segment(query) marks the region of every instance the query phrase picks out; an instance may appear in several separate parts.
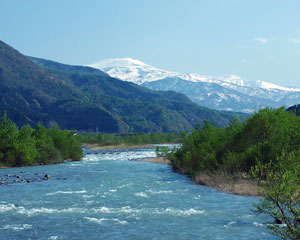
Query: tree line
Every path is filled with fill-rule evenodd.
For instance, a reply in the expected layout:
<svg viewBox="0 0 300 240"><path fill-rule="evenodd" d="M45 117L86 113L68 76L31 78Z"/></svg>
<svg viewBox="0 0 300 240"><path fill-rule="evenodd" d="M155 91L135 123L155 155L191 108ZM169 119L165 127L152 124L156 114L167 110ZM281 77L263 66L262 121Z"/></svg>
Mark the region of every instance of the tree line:
<svg viewBox="0 0 300 240"><path fill-rule="evenodd" d="M119 145L123 144L130 145L155 144L166 143L181 143L183 139L186 134L185 132L181 133L167 133L155 132L147 134L148 133L139 133L117 134L99 133L91 132L88 132L77 135L79 140L84 143L92 143L90 144L96 143L102 146L113 145Z"/></svg>
<svg viewBox="0 0 300 240"><path fill-rule="evenodd" d="M253 178L257 179L260 188L260 192L263 197L261 203L256 206L258 212L267 214L273 217L277 223L284 223L282 224L269 224L274 234L284 239L300 239L300 119L295 111L287 111L283 108L275 109L266 108L258 111L242 123L236 120L232 121L228 127L222 128L215 127L208 122L204 122L203 126L198 126L192 131L190 135L186 135L183 141L182 147L169 155L174 169L182 173L188 174L192 177L202 173L213 174L219 171L223 171L230 176L242 172Z"/></svg>
<svg viewBox="0 0 300 240"><path fill-rule="evenodd" d="M0 166L11 167L28 166L48 164L59 163L68 160L80 160L82 156L81 142L77 138L75 131L62 130L57 126L47 129L39 123L37 124L35 130L28 125L25 125L19 129L13 121L9 120L5 111L1 119L0 128Z"/></svg>

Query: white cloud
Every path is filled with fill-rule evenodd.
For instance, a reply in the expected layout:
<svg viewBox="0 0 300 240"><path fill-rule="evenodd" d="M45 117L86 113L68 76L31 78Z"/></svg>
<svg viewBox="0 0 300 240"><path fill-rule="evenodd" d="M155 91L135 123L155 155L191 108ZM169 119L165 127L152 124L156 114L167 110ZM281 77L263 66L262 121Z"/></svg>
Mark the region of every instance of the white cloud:
<svg viewBox="0 0 300 240"><path fill-rule="evenodd" d="M257 42L265 44L269 41L265 38L261 37L257 37L252 40L255 42Z"/></svg>
<svg viewBox="0 0 300 240"><path fill-rule="evenodd" d="M294 43L295 44L300 44L300 37L296 37L298 38L289 38L290 42Z"/></svg>

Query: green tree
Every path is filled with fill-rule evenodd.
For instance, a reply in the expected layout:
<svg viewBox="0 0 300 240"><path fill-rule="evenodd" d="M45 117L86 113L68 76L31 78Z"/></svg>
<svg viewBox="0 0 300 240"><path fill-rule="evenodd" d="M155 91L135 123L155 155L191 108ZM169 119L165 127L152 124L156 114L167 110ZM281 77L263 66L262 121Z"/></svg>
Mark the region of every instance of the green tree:
<svg viewBox="0 0 300 240"><path fill-rule="evenodd" d="M54 146L60 153L63 159L68 159L70 158L69 153L68 144L68 131L66 130L62 131L58 126L55 126L48 130L48 132L50 137L52 138Z"/></svg>
<svg viewBox="0 0 300 240"><path fill-rule="evenodd" d="M46 128L44 127L39 123L38 123L33 135L36 141L36 147L38 152L37 161L38 164L48 164L62 161L62 157L59 151L55 149L52 138L49 135Z"/></svg>
<svg viewBox="0 0 300 240"><path fill-rule="evenodd" d="M28 125L24 125L19 132L17 145L16 146L16 154L15 165L18 166L35 165L37 160L38 152L36 146L36 139L31 136L34 132L34 130Z"/></svg>
<svg viewBox="0 0 300 240"><path fill-rule="evenodd" d="M256 205L257 211L268 215L275 219L277 222L283 224L272 224L267 226L272 230L274 235L281 237L283 239L288 239L293 240L300 239L300 151L287 154L283 154L278 158L276 163L271 162L264 165L257 165L252 173L261 183L261 194L263 197L260 204Z"/></svg>
<svg viewBox="0 0 300 240"><path fill-rule="evenodd" d="M1 117L0 132L0 158L1 164L8 166L14 165L14 163L16 152L16 148L18 136L18 130L16 126L12 121L7 118L7 114L5 111L4 114L2 118Z"/></svg>
<svg viewBox="0 0 300 240"><path fill-rule="evenodd" d="M82 158L83 154L82 150L81 143L78 139L77 134L75 131L71 131L68 136L68 144L69 158L75 161L79 161Z"/></svg>

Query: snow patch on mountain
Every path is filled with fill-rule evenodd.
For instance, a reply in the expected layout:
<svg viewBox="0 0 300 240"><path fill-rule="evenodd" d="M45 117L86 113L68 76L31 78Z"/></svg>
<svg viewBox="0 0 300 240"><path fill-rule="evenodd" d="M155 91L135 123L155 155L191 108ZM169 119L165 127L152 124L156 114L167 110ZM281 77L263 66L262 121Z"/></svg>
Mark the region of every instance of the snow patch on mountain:
<svg viewBox="0 0 300 240"><path fill-rule="evenodd" d="M88 65L90 67L96 68L101 70L107 73L111 76L125 81L133 82L137 84L142 84L147 81L148 82L154 81L165 78L170 77L174 77L178 75L178 73L164 70L160 69L154 67L137 60L130 58L117 58L113 59L109 59L96 63Z"/></svg>
<svg viewBox="0 0 300 240"><path fill-rule="evenodd" d="M235 75L219 76L220 77L206 76L194 73L190 74L181 74L176 72L164 70L157 68L147 64L135 59L129 58L116 58L114 59L109 59L98 62L87 66L99 69L107 73L111 76L125 81L133 82L137 84L142 84L145 82L150 82L166 78L171 78L176 77L185 80L193 82L205 82L216 83L221 85L225 87L229 87L232 85L236 85L240 87L256 88L271 89L276 89L284 91L300 92L300 88L291 88L279 86L274 84L263 81L258 80L253 82L244 79L239 76Z"/></svg>
<svg viewBox="0 0 300 240"><path fill-rule="evenodd" d="M261 107L276 107L293 105L300 102L300 88L283 87L275 84L259 80L255 81L250 81L241 77L236 75L214 76L207 76L194 73L190 74L182 74L177 72L169 71L157 68L137 60L130 58L115 58L88 65L101 70L113 77L126 81L132 82L154 90L159 90L166 91L170 90L182 93L189 97L193 101L200 105L219 110L225 110L247 112L247 113L255 111Z"/></svg>

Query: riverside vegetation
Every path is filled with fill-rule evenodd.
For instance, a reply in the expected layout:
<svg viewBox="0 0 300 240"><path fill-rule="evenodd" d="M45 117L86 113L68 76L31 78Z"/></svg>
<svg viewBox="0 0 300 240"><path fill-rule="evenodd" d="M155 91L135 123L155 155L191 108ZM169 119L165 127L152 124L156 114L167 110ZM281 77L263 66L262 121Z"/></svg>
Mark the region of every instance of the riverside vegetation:
<svg viewBox="0 0 300 240"><path fill-rule="evenodd" d="M97 144L99 146L111 146L124 145L128 146L137 145L153 144L174 143L181 143L184 138L186 134L185 132L181 133L167 133L155 132L147 134L145 133L137 133L119 134L97 133L91 132L87 132L78 135L78 139L83 143L93 144Z"/></svg>
<svg viewBox="0 0 300 240"><path fill-rule="evenodd" d="M67 160L72 160L77 161L81 159L82 155L82 143L92 144L96 144L99 146L106 146L110 145L114 146L123 145L129 146L134 145L168 143L180 143L186 134L187 133L163 133L157 132L148 134L142 133L118 134L99 133L89 132L79 134L75 131L62 130L57 126L48 129L38 123L35 129L28 125L24 125L19 130L15 123L8 119L6 111L1 119L0 128L0 167L14 167L38 165L47 164L60 163Z"/></svg>
<svg viewBox="0 0 300 240"><path fill-rule="evenodd" d="M68 160L80 160L82 156L81 142L76 138L76 133L72 131L62 130L57 126L47 129L38 123L35 129L31 128L29 125L25 125L19 130L15 124L7 117L6 111L1 119L0 130L0 167L12 167L27 166L59 163Z"/></svg>
<svg viewBox="0 0 300 240"><path fill-rule="evenodd" d="M296 106L287 111L283 108L273 109L268 108L260 110L242 123L236 120L231 122L230 126L223 128L218 128L206 121L202 127L199 126L194 129L191 134L186 136L183 142L182 147L169 155L174 169L182 173L188 174L194 178L202 174L214 177L217 175L223 174L233 179L238 175L244 176L248 179L255 179L258 185L259 192L263 197L261 203L255 206L258 212L267 214L273 217L277 223L284 223L280 225L276 224L269 225L275 235L279 236L284 239L300 239L300 119L297 115L299 106Z"/></svg>

